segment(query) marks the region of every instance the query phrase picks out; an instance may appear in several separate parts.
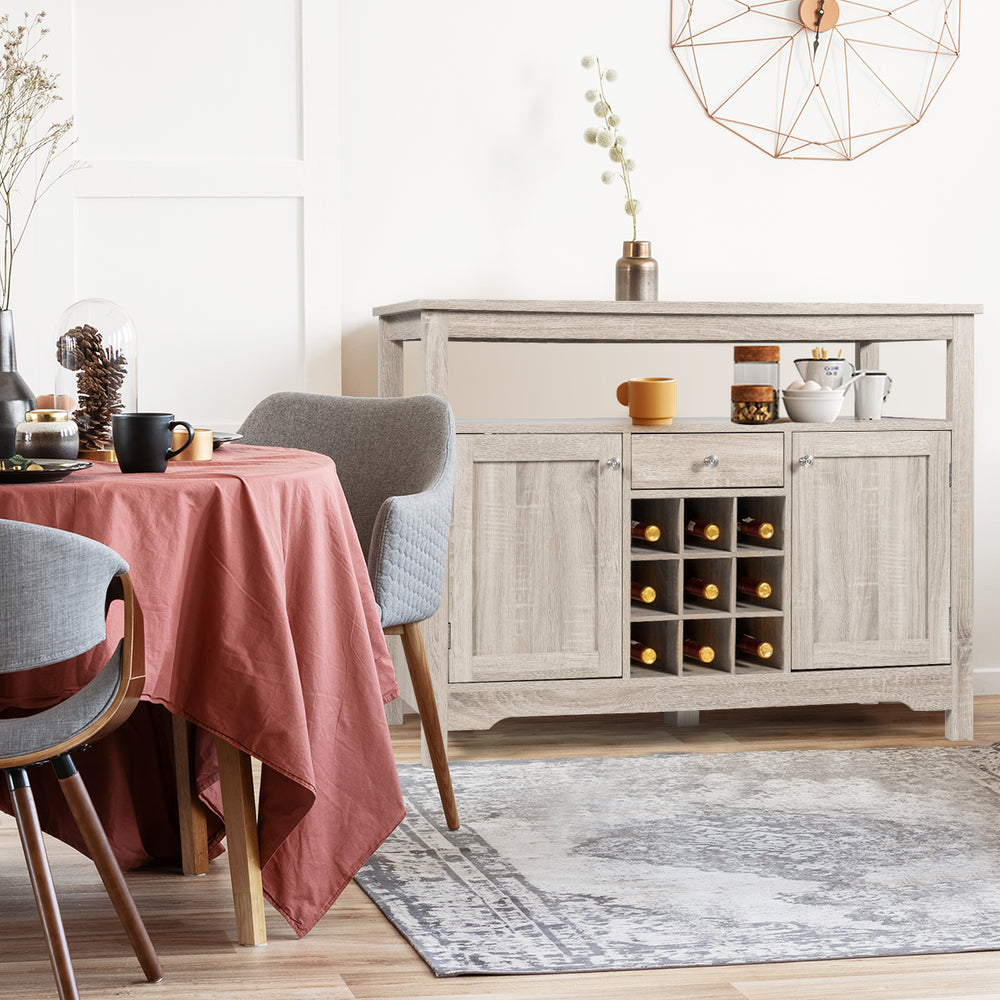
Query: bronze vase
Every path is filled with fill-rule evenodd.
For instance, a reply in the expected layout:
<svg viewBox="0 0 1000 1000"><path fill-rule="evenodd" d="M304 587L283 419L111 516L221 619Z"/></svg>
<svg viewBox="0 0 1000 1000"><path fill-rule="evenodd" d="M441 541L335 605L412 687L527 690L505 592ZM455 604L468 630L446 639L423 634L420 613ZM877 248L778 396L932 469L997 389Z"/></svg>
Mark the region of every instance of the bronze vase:
<svg viewBox="0 0 1000 1000"><path fill-rule="evenodd" d="M26 412L35 408L35 397L17 370L12 311L0 309L0 459L14 456L16 426L24 419Z"/></svg>
<svg viewBox="0 0 1000 1000"><path fill-rule="evenodd" d="M616 301L656 301L658 297L658 266L656 260L650 256L650 241L624 241L623 246L623 253L616 265Z"/></svg>

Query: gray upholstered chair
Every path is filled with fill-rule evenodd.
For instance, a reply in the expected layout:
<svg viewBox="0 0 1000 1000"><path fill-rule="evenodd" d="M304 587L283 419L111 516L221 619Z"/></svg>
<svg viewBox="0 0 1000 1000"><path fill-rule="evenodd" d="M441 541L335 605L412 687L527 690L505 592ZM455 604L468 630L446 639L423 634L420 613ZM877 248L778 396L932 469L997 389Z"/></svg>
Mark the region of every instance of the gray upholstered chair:
<svg viewBox="0 0 1000 1000"><path fill-rule="evenodd" d="M441 397L427 395L395 398L341 397L284 391L267 397L254 408L239 430L247 444L301 448L330 456L334 461L365 555L384 632L400 635L448 827L457 830L459 821L420 623L438 611L443 592L455 470L455 428L450 406Z"/></svg>
<svg viewBox="0 0 1000 1000"><path fill-rule="evenodd" d="M127 565L116 552L93 540L46 527L0 519L0 673L14 673L54 664L89 651L106 640L106 610L115 599L124 602L124 636L108 663L80 691L49 708L26 717L0 719L0 768L10 795L60 998L77 998L77 989L27 771L29 766L49 761L56 773L60 787L148 981L155 982L163 978L160 965L85 786L69 754L113 730L131 714L141 694L144 678L142 614L129 580Z"/></svg>

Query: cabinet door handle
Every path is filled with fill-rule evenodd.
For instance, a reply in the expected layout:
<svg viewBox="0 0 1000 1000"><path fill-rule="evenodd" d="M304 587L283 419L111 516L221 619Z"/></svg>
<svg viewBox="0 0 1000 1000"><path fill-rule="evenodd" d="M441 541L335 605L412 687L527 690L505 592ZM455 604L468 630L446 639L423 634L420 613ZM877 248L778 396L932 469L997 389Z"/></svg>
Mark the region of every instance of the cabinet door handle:
<svg viewBox="0 0 1000 1000"><path fill-rule="evenodd" d="M611 470L616 471L620 469L622 465L621 460L616 457L612 457L607 460L606 464Z"/></svg>
<svg viewBox="0 0 1000 1000"><path fill-rule="evenodd" d="M814 457L809 454L805 454L807 455L800 456L798 460L800 466L804 468L811 467L814 463Z"/></svg>
<svg viewBox="0 0 1000 1000"><path fill-rule="evenodd" d="M718 456L714 454L710 454L704 458L704 465L713 468L717 467L719 464L719 460Z"/></svg>

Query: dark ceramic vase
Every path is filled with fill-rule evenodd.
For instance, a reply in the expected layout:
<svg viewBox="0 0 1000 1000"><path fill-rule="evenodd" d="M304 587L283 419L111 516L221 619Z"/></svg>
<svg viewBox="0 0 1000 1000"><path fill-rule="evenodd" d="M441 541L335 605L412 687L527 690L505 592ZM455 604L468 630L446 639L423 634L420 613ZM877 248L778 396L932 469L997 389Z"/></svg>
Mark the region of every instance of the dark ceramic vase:
<svg viewBox="0 0 1000 1000"><path fill-rule="evenodd" d="M16 428L28 411L35 408L35 397L17 370L12 311L0 309L0 458L11 457L14 453Z"/></svg>

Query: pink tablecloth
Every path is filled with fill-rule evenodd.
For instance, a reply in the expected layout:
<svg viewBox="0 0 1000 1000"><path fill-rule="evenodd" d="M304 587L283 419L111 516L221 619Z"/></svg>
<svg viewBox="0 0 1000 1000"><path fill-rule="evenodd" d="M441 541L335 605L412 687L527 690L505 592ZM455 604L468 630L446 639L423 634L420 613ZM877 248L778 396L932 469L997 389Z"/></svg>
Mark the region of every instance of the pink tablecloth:
<svg viewBox="0 0 1000 1000"><path fill-rule="evenodd" d="M165 474L121 474L116 465L98 463L56 483L0 485L0 517L59 527L98 539L125 557L145 616L147 677L144 698L247 751L262 762L259 827L265 895L300 935L307 933L404 814L383 704L398 694L360 546L332 461L311 452L228 444L209 463L171 462ZM132 867L180 849L169 822L175 817L167 715L142 704L129 725L77 759L121 863ZM202 799L219 815L222 807L211 739L206 737L199 753L198 781ZM41 804L40 813L49 831L75 845L77 839L62 810ZM0 709L24 702L23 693L8 680L0 689ZM58 687L72 687L77 681L63 673Z"/></svg>

